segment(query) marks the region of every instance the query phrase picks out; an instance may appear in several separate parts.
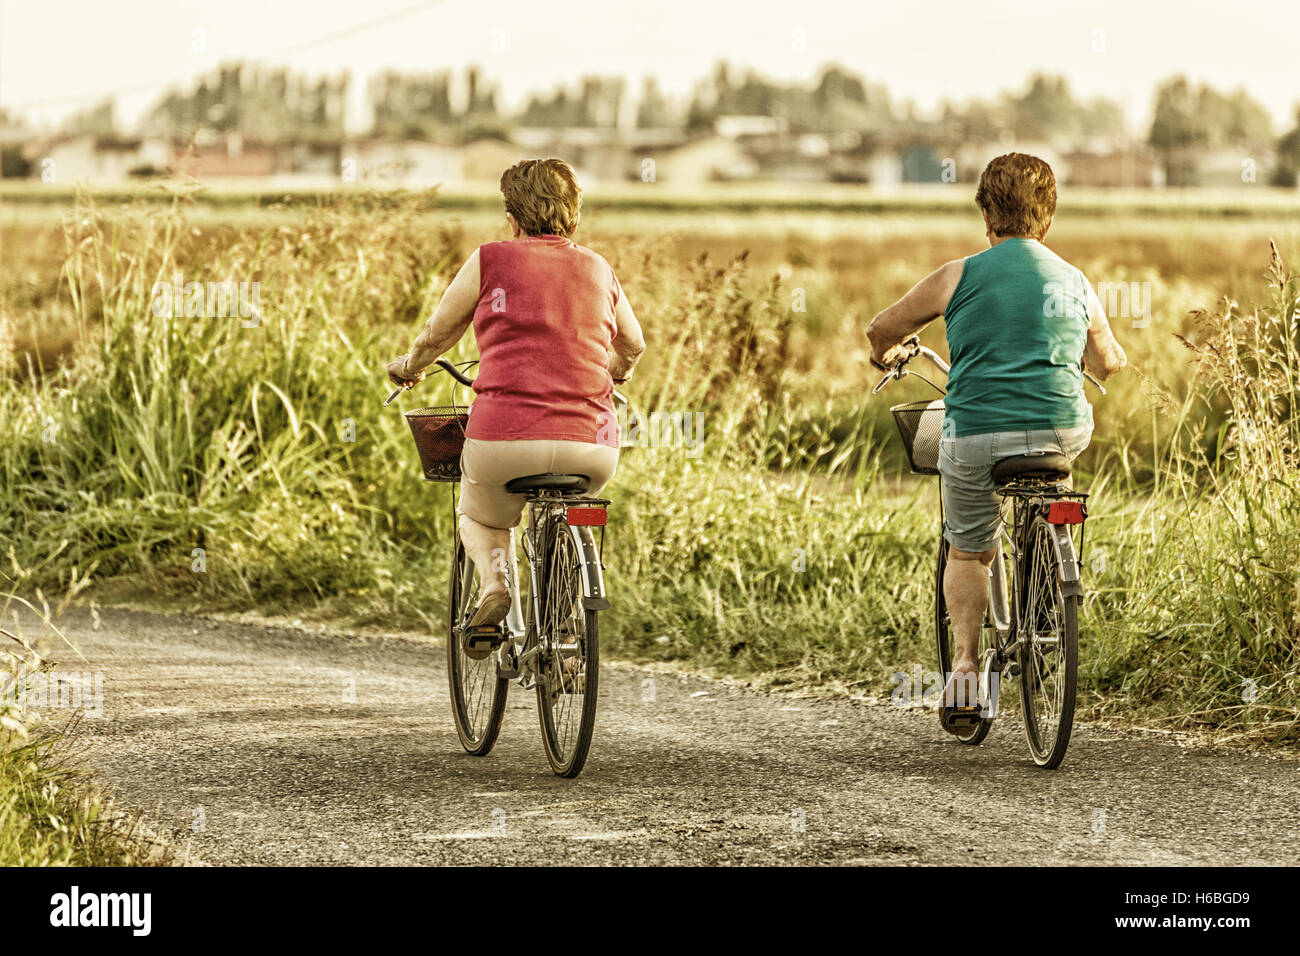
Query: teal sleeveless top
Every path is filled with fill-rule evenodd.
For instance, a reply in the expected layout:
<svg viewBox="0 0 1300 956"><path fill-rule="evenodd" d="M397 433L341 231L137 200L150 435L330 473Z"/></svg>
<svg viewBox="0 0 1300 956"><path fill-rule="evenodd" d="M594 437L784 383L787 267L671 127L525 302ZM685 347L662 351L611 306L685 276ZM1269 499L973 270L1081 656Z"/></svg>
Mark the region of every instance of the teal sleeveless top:
<svg viewBox="0 0 1300 956"><path fill-rule="evenodd" d="M1081 272L1034 239L1011 238L965 260L962 275L944 314L951 367L945 404L944 434L958 437L992 432L1081 426L1091 422L1080 365L1088 334L1088 283Z"/></svg>

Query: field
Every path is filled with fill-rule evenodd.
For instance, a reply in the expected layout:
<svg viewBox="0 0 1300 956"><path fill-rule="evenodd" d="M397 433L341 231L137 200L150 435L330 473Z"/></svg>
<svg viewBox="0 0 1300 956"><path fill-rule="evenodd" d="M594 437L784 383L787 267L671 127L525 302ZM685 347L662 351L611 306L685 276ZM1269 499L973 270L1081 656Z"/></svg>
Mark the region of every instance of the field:
<svg viewBox="0 0 1300 956"><path fill-rule="evenodd" d="M0 219L0 332L6 340L0 408L10 432L0 455L0 530L9 551L6 590L214 609L279 613L392 628L439 628L450 525L448 488L422 483L400 413L383 407L385 361L404 350L456 267L477 243L502 237L501 215L489 198L355 195L191 198L9 195ZM872 400L864 328L871 317L937 264L983 248L982 226L970 200L934 193L865 200L829 191L810 200L771 195L654 201L627 194L591 195L579 239L611 259L646 329L650 347L631 392L640 410L702 414L704 451L638 446L623 453L607 553L614 607L601 624L619 658L666 661L761 682L866 697L887 696L895 673L932 665L930 626L937 505L933 482L908 475L887 407L927 393L912 382ZM1239 197L1085 197L1063 204L1048 243L1097 282L1128 283L1138 292L1112 323L1133 364L1102 396L1092 392L1098 436L1080 462L1081 485L1094 493L1088 529L1080 700L1087 715L1293 747L1300 691L1300 494L1294 460L1300 437L1293 397L1300 380L1295 284L1281 262L1300 262L1296 197L1262 192ZM261 319L154 317L152 286L179 273L188 281L258 281ZM406 406L443 401L448 385L432 378ZM926 337L942 351L941 326Z"/></svg>

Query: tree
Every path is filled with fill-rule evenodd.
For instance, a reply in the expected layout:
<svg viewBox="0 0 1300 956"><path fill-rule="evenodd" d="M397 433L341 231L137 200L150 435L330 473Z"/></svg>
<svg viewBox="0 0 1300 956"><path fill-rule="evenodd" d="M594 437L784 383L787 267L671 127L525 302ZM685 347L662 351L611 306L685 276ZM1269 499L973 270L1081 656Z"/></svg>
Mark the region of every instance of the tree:
<svg viewBox="0 0 1300 956"><path fill-rule="evenodd" d="M1274 178L1274 185L1295 188L1300 177L1300 108L1296 108L1295 127L1279 138L1277 145L1278 165Z"/></svg>
<svg viewBox="0 0 1300 956"><path fill-rule="evenodd" d="M1154 113L1148 142L1162 157L1168 185L1189 185L1195 183L1195 166L1191 159L1190 151L1208 146L1208 129L1200 115L1198 97L1185 77L1180 76L1167 81L1158 88Z"/></svg>
<svg viewBox="0 0 1300 956"><path fill-rule="evenodd" d="M1267 110L1241 89L1227 96L1205 85L1195 89L1183 76L1168 80L1158 88L1149 142L1161 154L1166 170L1166 181L1172 185L1189 185L1196 183L1195 152L1226 148L1247 151L1263 148L1272 142L1273 136Z"/></svg>
<svg viewBox="0 0 1300 956"><path fill-rule="evenodd" d="M645 76L643 83L642 92L638 106L636 123L639 128L663 128L673 125L674 120L673 111L668 101L659 90L657 82L653 76Z"/></svg>
<svg viewBox="0 0 1300 956"><path fill-rule="evenodd" d="M1017 138L1023 140L1052 140L1064 136L1077 136L1082 130L1081 109L1070 90L1065 77L1034 74L1025 93L1011 98L1013 130Z"/></svg>

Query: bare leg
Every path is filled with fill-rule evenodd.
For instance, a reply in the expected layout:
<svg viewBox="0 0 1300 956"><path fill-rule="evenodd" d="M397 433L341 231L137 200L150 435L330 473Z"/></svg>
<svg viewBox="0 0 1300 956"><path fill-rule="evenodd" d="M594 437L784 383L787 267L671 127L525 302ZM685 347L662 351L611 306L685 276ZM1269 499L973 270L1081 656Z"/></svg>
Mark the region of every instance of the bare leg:
<svg viewBox="0 0 1300 956"><path fill-rule="evenodd" d="M988 604L988 570L998 551L994 548L983 552L966 552L949 545L944 581L944 595L949 614L954 644L954 659L944 699L945 705L969 705L978 702L972 692L976 689L976 678L972 676L978 673L978 644Z"/></svg>
<svg viewBox="0 0 1300 956"><path fill-rule="evenodd" d="M506 572L511 550L511 533L509 529L499 529L485 526L462 514L459 518L460 536L468 556L478 570L482 584L480 600L492 594L507 592Z"/></svg>

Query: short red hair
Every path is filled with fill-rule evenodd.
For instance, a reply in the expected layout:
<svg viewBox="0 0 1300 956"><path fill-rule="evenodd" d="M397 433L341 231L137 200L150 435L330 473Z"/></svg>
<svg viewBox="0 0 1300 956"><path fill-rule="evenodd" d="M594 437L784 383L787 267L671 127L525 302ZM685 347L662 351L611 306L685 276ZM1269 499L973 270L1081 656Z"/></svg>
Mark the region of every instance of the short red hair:
<svg viewBox="0 0 1300 956"><path fill-rule="evenodd" d="M976 202L987 218L992 233L999 236L1042 238L1053 218L1057 200L1056 180L1050 165L1038 157L1021 153L1009 153L994 158L983 170L976 193Z"/></svg>

